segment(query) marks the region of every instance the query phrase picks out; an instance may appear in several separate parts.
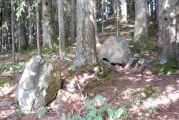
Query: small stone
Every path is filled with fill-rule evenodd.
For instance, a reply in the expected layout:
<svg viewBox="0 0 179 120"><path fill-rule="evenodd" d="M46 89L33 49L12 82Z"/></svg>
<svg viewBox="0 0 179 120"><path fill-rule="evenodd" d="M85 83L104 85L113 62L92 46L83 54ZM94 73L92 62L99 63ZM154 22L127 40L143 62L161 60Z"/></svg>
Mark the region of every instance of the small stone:
<svg viewBox="0 0 179 120"><path fill-rule="evenodd" d="M0 107L9 106L14 103L11 101L2 100L4 101L0 102Z"/></svg>

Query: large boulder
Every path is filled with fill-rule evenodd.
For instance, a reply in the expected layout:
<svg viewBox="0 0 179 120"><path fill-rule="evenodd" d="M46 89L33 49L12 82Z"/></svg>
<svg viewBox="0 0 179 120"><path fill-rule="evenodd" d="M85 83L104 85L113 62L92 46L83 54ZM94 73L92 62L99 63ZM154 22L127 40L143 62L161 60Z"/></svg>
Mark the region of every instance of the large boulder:
<svg viewBox="0 0 179 120"><path fill-rule="evenodd" d="M109 64L116 64L123 65L127 64L129 60L131 57L131 52L128 45L124 39L116 36L110 36L109 38L105 40L101 47L99 51L98 58L99 61L106 64L106 63Z"/></svg>
<svg viewBox="0 0 179 120"><path fill-rule="evenodd" d="M19 84L16 91L16 97L19 102L19 105L21 109L29 111L35 109L37 109L46 105L52 101L56 96L58 91L61 87L61 80L60 65L58 61L59 60L53 60L49 58L45 57L40 57L36 56L38 57L33 57L27 64L25 69L19 82Z"/></svg>

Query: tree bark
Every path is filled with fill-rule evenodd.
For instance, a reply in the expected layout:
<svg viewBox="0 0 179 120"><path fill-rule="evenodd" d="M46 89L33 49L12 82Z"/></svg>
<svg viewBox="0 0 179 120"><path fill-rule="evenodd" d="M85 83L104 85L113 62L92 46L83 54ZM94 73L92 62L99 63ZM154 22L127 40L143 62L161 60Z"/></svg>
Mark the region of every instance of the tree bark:
<svg viewBox="0 0 179 120"><path fill-rule="evenodd" d="M171 59L175 59L178 58L178 38L177 34L178 36L177 25L178 25L177 20L177 0L163 0L162 15L162 25L163 23L162 27L161 38L163 43L162 58L167 60Z"/></svg>
<svg viewBox="0 0 179 120"><path fill-rule="evenodd" d="M19 46L19 50L23 50L26 49L27 45L26 37L25 28L25 20L23 14L19 19L19 23L18 30L19 28L18 35L18 40Z"/></svg>
<svg viewBox="0 0 179 120"><path fill-rule="evenodd" d="M53 48L53 40L52 35L53 37L53 32L52 27L53 29L52 24L52 17L51 15L52 11L51 13L52 7L51 9L52 5L51 3L53 2L50 0L42 0L42 28L43 34L42 32L43 43L43 47L47 47L51 49Z"/></svg>
<svg viewBox="0 0 179 120"><path fill-rule="evenodd" d="M94 20L95 34L95 40L97 45L99 42L98 36L98 32L97 19L96 20L97 14L97 9L96 4L97 4L95 0L94 3Z"/></svg>
<svg viewBox="0 0 179 120"><path fill-rule="evenodd" d="M15 0L11 0L11 31L12 45L12 63L15 63L15 45L14 32L15 18L15 12L13 2Z"/></svg>
<svg viewBox="0 0 179 120"><path fill-rule="evenodd" d="M37 41L38 55L41 56L42 55L41 52L40 39L40 23L39 18L40 20L39 15L39 5L38 5L36 7L36 30L37 36L36 34L37 40ZM36 0L37 4L38 4L38 1L39 0Z"/></svg>
<svg viewBox="0 0 179 120"><path fill-rule="evenodd" d="M119 21L122 23L128 23L127 18L127 4L126 0L121 0L121 11L122 19Z"/></svg>
<svg viewBox="0 0 179 120"><path fill-rule="evenodd" d="M88 64L93 64L97 63L96 50L95 36L94 19L94 0L77 0L77 43L76 54L75 61L74 63L76 67L79 67Z"/></svg>
<svg viewBox="0 0 179 120"><path fill-rule="evenodd" d="M75 10L76 6L75 8L76 4L76 0L71 0L71 40L74 41L75 41L75 37L76 29L75 31L76 25L76 16L75 18L76 12L76 8Z"/></svg>
<svg viewBox="0 0 179 120"><path fill-rule="evenodd" d="M144 40L148 38L148 24L147 9L147 0L135 0L135 21L134 36L134 40L136 41L141 40L145 39Z"/></svg>
<svg viewBox="0 0 179 120"><path fill-rule="evenodd" d="M59 27L59 54L61 59L64 58L64 57L66 53L65 48L65 33L64 18L64 9L63 11L64 7L63 9L63 4L62 0L58 0L58 13Z"/></svg>

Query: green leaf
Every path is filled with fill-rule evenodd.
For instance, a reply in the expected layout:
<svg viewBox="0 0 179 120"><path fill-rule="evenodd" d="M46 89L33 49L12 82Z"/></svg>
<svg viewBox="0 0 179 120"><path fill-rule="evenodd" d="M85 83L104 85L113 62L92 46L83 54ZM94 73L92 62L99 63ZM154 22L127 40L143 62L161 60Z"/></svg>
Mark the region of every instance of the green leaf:
<svg viewBox="0 0 179 120"><path fill-rule="evenodd" d="M106 108L105 107L101 107L100 110L100 112L101 114L105 112L106 110Z"/></svg>
<svg viewBox="0 0 179 120"><path fill-rule="evenodd" d="M66 116L65 113L62 113L62 115L61 120L66 120Z"/></svg>
<svg viewBox="0 0 179 120"><path fill-rule="evenodd" d="M92 116L88 115L86 115L86 119L88 120L92 120Z"/></svg>
<svg viewBox="0 0 179 120"><path fill-rule="evenodd" d="M120 108L116 111L115 118L117 118L121 117L122 113L123 115L124 109L122 108Z"/></svg>
<svg viewBox="0 0 179 120"><path fill-rule="evenodd" d="M98 95L92 100L95 102L101 102L103 98L102 96Z"/></svg>
<svg viewBox="0 0 179 120"><path fill-rule="evenodd" d="M153 114L151 113L155 112L155 109L154 109L150 107L149 109L148 107L148 111L147 109L148 113Z"/></svg>
<svg viewBox="0 0 179 120"><path fill-rule="evenodd" d="M95 108L91 110L90 109L89 113L92 117L96 117L97 110Z"/></svg>
<svg viewBox="0 0 179 120"><path fill-rule="evenodd" d="M45 116L45 114L47 111L48 110L44 107L42 108L37 112L36 117L39 118L41 118L44 114Z"/></svg>
<svg viewBox="0 0 179 120"><path fill-rule="evenodd" d="M103 120L101 115L96 115L98 116L94 117L94 120Z"/></svg>
<svg viewBox="0 0 179 120"><path fill-rule="evenodd" d="M72 120L82 120L81 116L77 115L76 115L72 117Z"/></svg>
<svg viewBox="0 0 179 120"><path fill-rule="evenodd" d="M107 113L109 117L109 118L113 117L114 112L112 112L114 111L110 108L107 109Z"/></svg>
<svg viewBox="0 0 179 120"><path fill-rule="evenodd" d="M89 100L85 102L86 107L89 109L93 109L94 108L93 103L93 101L91 100Z"/></svg>

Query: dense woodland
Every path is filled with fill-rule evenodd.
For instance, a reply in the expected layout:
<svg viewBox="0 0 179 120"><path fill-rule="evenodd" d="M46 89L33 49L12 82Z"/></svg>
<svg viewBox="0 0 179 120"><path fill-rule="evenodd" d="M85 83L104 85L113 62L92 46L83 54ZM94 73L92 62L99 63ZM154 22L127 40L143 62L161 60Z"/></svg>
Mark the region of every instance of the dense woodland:
<svg viewBox="0 0 179 120"><path fill-rule="evenodd" d="M162 120L167 119L175 120L179 119L179 49L179 0L0 0L0 119L53 119L66 120L66 118L72 120L107 120L130 119ZM64 98L58 96L54 98L55 100L39 109L34 109L27 113L19 107L18 101L15 95L16 89L22 76L23 71L30 64L29 61L36 56L41 58L48 57L56 61L54 64L59 64L61 70L57 71L62 76L58 78L62 81L61 88ZM99 50L105 40L111 36L116 36L124 38L131 51L132 56L140 55L140 59L137 63L140 67L125 69L124 65L113 63L109 65L102 64L98 58ZM69 90L72 84L73 91Z"/></svg>

